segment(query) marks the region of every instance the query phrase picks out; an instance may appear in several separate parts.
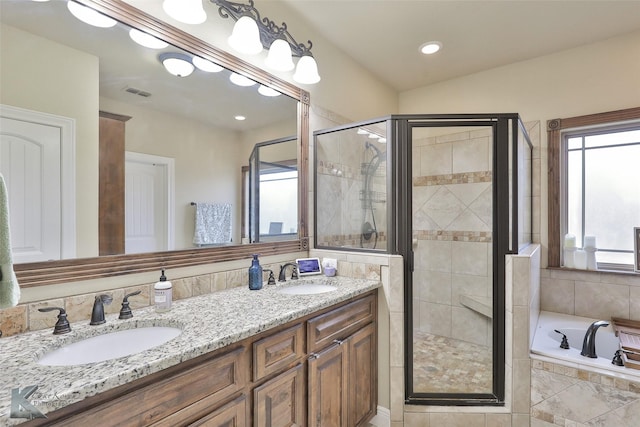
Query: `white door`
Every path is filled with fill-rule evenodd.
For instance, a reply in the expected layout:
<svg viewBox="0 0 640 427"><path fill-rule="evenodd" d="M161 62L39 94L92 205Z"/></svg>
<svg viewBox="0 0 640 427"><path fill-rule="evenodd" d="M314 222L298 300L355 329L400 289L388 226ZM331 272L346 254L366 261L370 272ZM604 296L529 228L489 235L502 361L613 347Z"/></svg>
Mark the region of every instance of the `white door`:
<svg viewBox="0 0 640 427"><path fill-rule="evenodd" d="M137 253L161 251L172 249L172 234L170 226L172 214L171 204L172 196L170 191L173 172L173 159L136 153L126 152L125 181L125 253Z"/></svg>
<svg viewBox="0 0 640 427"><path fill-rule="evenodd" d="M4 117L0 117L0 170L6 182L9 198L10 228L14 263L34 262L61 259L62 236L61 217L61 128L53 126Z"/></svg>

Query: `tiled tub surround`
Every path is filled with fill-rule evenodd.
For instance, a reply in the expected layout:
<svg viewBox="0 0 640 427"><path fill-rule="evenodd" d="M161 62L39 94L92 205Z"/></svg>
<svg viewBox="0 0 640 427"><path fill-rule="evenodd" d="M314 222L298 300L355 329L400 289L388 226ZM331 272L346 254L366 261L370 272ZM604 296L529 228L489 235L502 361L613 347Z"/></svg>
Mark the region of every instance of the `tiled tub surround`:
<svg viewBox="0 0 640 427"><path fill-rule="evenodd" d="M134 319L118 320L116 314L107 315L107 324L92 327L85 322L72 323L72 333L54 336L51 330L32 332L2 339L3 374L0 380L0 424L8 424L21 422L8 418L12 389L38 385L38 391L29 399L44 413L75 402L228 345L261 332L380 287L380 281L335 277L316 276L265 287L258 291L251 291L245 286L175 302L171 311L166 313L156 313L152 307L134 310ZM180 336L158 347L130 356L92 364L64 367L40 366L36 359L45 352L87 337L122 329L148 325L175 326L184 330ZM334 284L338 287L337 291L313 295L285 295L278 292L284 286L294 286L309 281Z"/></svg>
<svg viewBox="0 0 640 427"><path fill-rule="evenodd" d="M640 380L590 367L581 366L554 358L548 358L532 354L531 379L531 427L567 426L634 427L640 426ZM541 269L540 310L575 316L609 320L613 316L640 320L640 275L563 269Z"/></svg>
<svg viewBox="0 0 640 427"><path fill-rule="evenodd" d="M601 427L637 427L640 423L640 383L612 376L542 360L536 358L532 360L531 375L531 427L569 426L574 427L596 426Z"/></svg>
<svg viewBox="0 0 640 427"><path fill-rule="evenodd" d="M559 342L553 338L553 328L564 332L567 328L586 329L594 319L566 315L542 311L540 315L532 347L531 392L531 425L539 427L556 425L573 426L634 427L640 425L640 370L611 365L612 354L607 353L606 347L596 345L598 359L591 359L579 355L582 341L572 343L570 338L571 349L565 350L559 348ZM595 337L605 338L603 334L613 334L611 327L600 327Z"/></svg>

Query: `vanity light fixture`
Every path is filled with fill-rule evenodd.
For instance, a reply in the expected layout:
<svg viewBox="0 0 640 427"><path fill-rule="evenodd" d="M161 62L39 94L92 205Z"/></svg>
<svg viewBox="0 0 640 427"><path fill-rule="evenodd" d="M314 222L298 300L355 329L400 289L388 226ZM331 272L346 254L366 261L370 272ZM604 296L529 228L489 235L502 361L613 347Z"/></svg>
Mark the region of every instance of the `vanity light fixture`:
<svg viewBox="0 0 640 427"><path fill-rule="evenodd" d="M103 28L109 28L116 25L117 21L109 17L102 14L91 8L70 0L67 3L68 10L78 19L92 26Z"/></svg>
<svg viewBox="0 0 640 427"><path fill-rule="evenodd" d="M163 53L158 56L160 61L164 66L167 71L172 74L179 77L185 77L190 75L194 71L194 67L189 56L181 53Z"/></svg>
<svg viewBox="0 0 640 427"><path fill-rule="evenodd" d="M129 35L131 39L140 45L152 49L162 49L167 48L169 44L151 35L133 28L129 30Z"/></svg>
<svg viewBox="0 0 640 427"><path fill-rule="evenodd" d="M246 120L246 117L241 115L237 115L233 118L238 121L242 121Z"/></svg>
<svg viewBox="0 0 640 427"><path fill-rule="evenodd" d="M236 21L232 34L229 38L229 42L232 47L242 53L251 54L256 54L261 52L263 48L269 50L265 63L268 68L278 71L289 71L294 69L293 57L299 58L293 78L297 82L303 84L314 84L320 81L317 64L311 53L312 44L309 40L306 44L297 42L289 32L286 23L279 25L267 18L262 18L259 12L254 6L254 0L248 0L248 4L237 3L226 0L209 0L219 7L219 15L224 18L230 17Z"/></svg>
<svg viewBox="0 0 640 427"><path fill-rule="evenodd" d="M230 78L229 76L230 81L236 85L243 87L248 87L252 86L256 84L256 82L242 75L235 73L231 73Z"/></svg>
<svg viewBox="0 0 640 427"><path fill-rule="evenodd" d="M164 0L162 7L165 12L171 17L176 20L183 23L196 25L205 22L207 18L206 12L203 10L202 0Z"/></svg>
<svg viewBox="0 0 640 427"><path fill-rule="evenodd" d="M214 63L210 61L197 56L192 57L192 63L200 70L206 72L213 73L221 72L224 68L219 65Z"/></svg>
<svg viewBox="0 0 640 427"><path fill-rule="evenodd" d="M438 41L431 41L423 44L419 47L420 52L426 55L430 55L435 53L439 51L442 47L442 43Z"/></svg>

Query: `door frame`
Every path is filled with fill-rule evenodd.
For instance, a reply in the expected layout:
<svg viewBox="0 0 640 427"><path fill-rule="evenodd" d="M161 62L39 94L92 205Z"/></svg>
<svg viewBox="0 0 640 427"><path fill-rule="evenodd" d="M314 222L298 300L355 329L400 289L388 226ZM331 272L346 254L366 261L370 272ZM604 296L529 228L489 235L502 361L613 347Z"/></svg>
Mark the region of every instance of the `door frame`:
<svg viewBox="0 0 640 427"><path fill-rule="evenodd" d="M61 259L76 258L76 119L17 107L4 104L0 104L0 117L54 127L60 129L60 154L61 194L61 222L60 249Z"/></svg>

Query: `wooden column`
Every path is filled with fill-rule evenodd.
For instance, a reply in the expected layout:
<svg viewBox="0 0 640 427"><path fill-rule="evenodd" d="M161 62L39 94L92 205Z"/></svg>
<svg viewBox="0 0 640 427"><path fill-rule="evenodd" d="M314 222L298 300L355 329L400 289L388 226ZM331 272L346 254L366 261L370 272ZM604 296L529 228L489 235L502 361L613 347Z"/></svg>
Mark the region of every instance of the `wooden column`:
<svg viewBox="0 0 640 427"><path fill-rule="evenodd" d="M125 124L131 117L114 114L101 111L99 122L99 256L125 254Z"/></svg>

